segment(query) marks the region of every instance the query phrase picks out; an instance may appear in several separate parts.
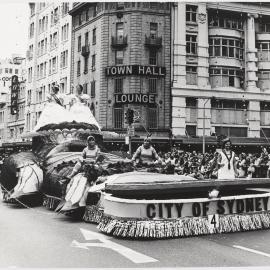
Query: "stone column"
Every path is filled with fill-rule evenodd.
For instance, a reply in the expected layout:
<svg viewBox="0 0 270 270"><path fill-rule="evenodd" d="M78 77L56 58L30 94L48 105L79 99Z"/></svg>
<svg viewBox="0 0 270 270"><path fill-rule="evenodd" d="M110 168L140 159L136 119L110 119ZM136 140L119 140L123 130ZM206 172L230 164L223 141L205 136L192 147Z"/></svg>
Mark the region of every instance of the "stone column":
<svg viewBox="0 0 270 270"><path fill-rule="evenodd" d="M258 101L249 101L249 106L247 115L248 127L248 137L260 137L260 102Z"/></svg>
<svg viewBox="0 0 270 270"><path fill-rule="evenodd" d="M185 135L185 129L186 113L186 109L185 111L186 106L186 102L185 97L173 97L172 104L172 130L174 135Z"/></svg>
<svg viewBox="0 0 270 270"><path fill-rule="evenodd" d="M186 84L186 56L185 58L186 52L186 4L181 2L176 3L178 4L173 5L174 19L174 25L173 30L174 34L172 38L173 46L173 53L172 57L174 58L173 61L173 87L181 87Z"/></svg>
<svg viewBox="0 0 270 270"><path fill-rule="evenodd" d="M260 89L256 87L256 81L259 79L256 75L257 69L258 71L257 64L258 60L256 56L257 50L255 46L255 19L259 15L252 14L248 14L247 21L247 25L246 40L247 44L246 49L246 73L247 91L258 92L259 90Z"/></svg>
<svg viewBox="0 0 270 270"><path fill-rule="evenodd" d="M208 59L209 55L208 50L208 21L207 14L206 3L198 3L198 17L197 15L198 21L198 70L197 68L198 76L198 87L202 88L206 88L209 84L209 73L208 71L209 67L209 63Z"/></svg>

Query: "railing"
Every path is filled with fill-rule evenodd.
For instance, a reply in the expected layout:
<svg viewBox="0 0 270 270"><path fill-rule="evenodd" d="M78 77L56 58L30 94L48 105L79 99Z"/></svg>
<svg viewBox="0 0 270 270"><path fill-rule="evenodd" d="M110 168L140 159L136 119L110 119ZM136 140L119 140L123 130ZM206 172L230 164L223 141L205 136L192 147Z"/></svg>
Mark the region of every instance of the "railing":
<svg viewBox="0 0 270 270"><path fill-rule="evenodd" d="M81 55L85 57L89 55L90 53L90 46L88 45L84 45L86 46L82 46Z"/></svg>
<svg viewBox="0 0 270 270"><path fill-rule="evenodd" d="M111 46L114 47L126 47L127 45L127 34L126 36L118 37L112 36L111 41Z"/></svg>
<svg viewBox="0 0 270 270"><path fill-rule="evenodd" d="M145 36L145 46L152 47L162 47L162 37L154 37L154 38L150 36Z"/></svg>

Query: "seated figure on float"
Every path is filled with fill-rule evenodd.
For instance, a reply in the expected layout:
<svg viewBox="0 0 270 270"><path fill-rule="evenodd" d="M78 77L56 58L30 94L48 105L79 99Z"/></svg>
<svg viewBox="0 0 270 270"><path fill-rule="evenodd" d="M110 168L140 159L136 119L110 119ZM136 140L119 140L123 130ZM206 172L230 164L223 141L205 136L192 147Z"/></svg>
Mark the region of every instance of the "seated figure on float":
<svg viewBox="0 0 270 270"><path fill-rule="evenodd" d="M159 163L163 163L161 159L154 148L151 144L151 139L148 137L144 139L144 141L143 145L139 146L134 154L131 161L136 162L138 159L140 163L153 164L155 161Z"/></svg>
<svg viewBox="0 0 270 270"><path fill-rule="evenodd" d="M71 179L73 177L77 174L82 167L83 164L88 163L92 163L90 162L96 163L96 161L100 153L100 148L96 145L95 138L91 135L87 137L87 146L83 149L82 153L82 157L80 159L75 165L72 172L67 178Z"/></svg>

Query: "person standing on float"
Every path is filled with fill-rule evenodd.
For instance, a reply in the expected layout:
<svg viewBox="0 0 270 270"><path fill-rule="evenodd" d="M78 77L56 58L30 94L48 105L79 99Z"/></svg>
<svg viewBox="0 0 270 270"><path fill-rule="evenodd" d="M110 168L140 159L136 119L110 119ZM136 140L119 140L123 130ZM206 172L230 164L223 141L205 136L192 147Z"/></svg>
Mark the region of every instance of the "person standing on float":
<svg viewBox="0 0 270 270"><path fill-rule="evenodd" d="M59 87L58 85L54 85L51 92L47 97L47 103L44 108L38 120L36 125L33 130L34 131L38 131L40 128L50 124L59 124L63 122L66 122L70 120L71 116L68 110L66 110L63 104L64 98L65 96L59 94Z"/></svg>
<svg viewBox="0 0 270 270"><path fill-rule="evenodd" d="M223 139L222 150L219 154L217 163L218 165L218 179L235 179L237 176L238 178L238 172L237 172L235 155L234 151L231 150L231 146L232 146L231 142L229 138L228 138L224 140Z"/></svg>

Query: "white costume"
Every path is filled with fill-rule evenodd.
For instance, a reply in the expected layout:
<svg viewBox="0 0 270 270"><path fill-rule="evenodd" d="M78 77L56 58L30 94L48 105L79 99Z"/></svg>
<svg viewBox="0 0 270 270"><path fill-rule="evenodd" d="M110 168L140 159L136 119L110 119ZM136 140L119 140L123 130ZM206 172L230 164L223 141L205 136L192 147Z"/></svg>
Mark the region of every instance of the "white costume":
<svg viewBox="0 0 270 270"><path fill-rule="evenodd" d="M89 95L85 94L81 94L79 95L75 95L71 96L71 101L72 99L73 104L70 108L70 112L72 116L72 119L69 121L76 121L77 123L84 122L82 123L92 124L96 125L100 130L100 127L98 123L87 105L87 101L90 99Z"/></svg>
<svg viewBox="0 0 270 270"><path fill-rule="evenodd" d="M235 175L234 166L233 162L234 162L235 153L232 150L230 156L226 156L224 152L225 151L221 151L220 153L221 157L221 164L223 164L225 165L220 168L219 167L218 174L218 179L235 179Z"/></svg>
<svg viewBox="0 0 270 270"><path fill-rule="evenodd" d="M63 122L70 121L71 117L71 116L70 112L60 105L61 103L61 97L57 95L52 94L47 97L48 102L45 106L38 120L36 125L32 131L36 131L40 129L40 128L49 124L59 124Z"/></svg>

